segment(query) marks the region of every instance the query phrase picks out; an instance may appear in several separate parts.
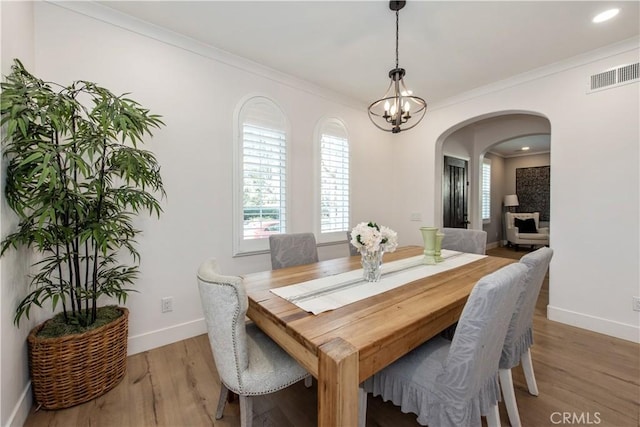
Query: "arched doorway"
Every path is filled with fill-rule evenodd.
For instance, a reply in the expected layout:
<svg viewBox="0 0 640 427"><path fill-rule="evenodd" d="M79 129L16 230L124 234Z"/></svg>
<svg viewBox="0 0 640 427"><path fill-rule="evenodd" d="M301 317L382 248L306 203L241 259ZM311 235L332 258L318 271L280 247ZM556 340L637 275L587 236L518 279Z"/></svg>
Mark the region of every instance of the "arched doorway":
<svg viewBox="0 0 640 427"><path fill-rule="evenodd" d="M549 120L540 113L523 111L502 111L475 117L451 127L438 138L436 146L436 174L435 178L436 190L436 204L435 215L444 225L445 203L450 201L450 194L446 193L451 187L451 183L445 181L445 158L459 159L467 163L467 208L468 228L485 229L488 234L488 243L499 243L502 239L502 200L504 195L515 193L514 165L544 164L546 156L546 165L550 166L550 152L549 148L551 128ZM496 147L506 143L513 145L527 141L546 139L547 148L543 154L539 149L526 153L516 153L504 156ZM490 216L483 220L482 204L483 192L481 187L483 166L491 159L491 175ZM531 152L540 157L533 162L521 161L526 156L531 158ZM513 157L521 160L509 160Z"/></svg>

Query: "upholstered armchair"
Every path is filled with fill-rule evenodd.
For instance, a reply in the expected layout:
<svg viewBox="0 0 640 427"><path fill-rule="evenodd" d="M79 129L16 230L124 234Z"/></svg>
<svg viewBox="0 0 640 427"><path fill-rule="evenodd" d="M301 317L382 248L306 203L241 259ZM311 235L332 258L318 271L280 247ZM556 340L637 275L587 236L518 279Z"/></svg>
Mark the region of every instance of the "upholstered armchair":
<svg viewBox="0 0 640 427"><path fill-rule="evenodd" d="M539 228L539 212L527 213L515 213L507 212L505 215L507 239L510 244L514 245L517 251L519 245L528 245L535 246L540 245L544 246L549 245L549 228Z"/></svg>

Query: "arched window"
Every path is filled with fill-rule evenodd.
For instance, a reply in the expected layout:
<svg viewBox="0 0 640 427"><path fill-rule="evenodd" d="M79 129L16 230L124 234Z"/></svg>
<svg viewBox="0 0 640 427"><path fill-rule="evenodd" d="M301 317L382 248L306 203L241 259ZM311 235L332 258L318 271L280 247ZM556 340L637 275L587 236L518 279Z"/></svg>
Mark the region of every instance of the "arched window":
<svg viewBox="0 0 640 427"><path fill-rule="evenodd" d="M262 96L248 98L241 106L237 115L236 160L235 164L236 176L234 212L235 234L235 254L266 250L269 248L267 239L269 235L287 232L287 155L288 123L282 110L271 100Z"/></svg>
<svg viewBox="0 0 640 427"><path fill-rule="evenodd" d="M350 206L349 145L348 134L342 121L334 118L322 120L317 129L316 136L316 142L318 149L319 169L318 178L319 202L319 220L317 225L319 233L318 239L325 242L345 239L345 231L350 230Z"/></svg>

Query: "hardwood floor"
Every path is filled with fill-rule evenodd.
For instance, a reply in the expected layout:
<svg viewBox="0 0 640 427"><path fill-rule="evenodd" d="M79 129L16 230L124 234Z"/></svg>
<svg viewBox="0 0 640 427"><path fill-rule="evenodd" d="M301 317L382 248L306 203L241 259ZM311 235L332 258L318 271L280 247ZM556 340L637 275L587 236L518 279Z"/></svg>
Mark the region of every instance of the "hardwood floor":
<svg viewBox="0 0 640 427"><path fill-rule="evenodd" d="M537 303L534 321L535 344L532 348L532 357L540 395L535 397L528 394L521 367L512 371L523 426L592 425L623 427L640 426L640 347L633 343L546 320L546 308L548 301L548 284L546 280ZM64 410L30 412L25 427L58 426L136 427L143 426L240 426L238 401L228 403L221 421L214 418L219 389L219 382L206 334L129 357L127 375L121 384L105 395L88 403ZM315 426L317 413L316 382L310 390L300 383L274 394L255 398L253 426L284 427ZM414 415L401 413L394 405L368 395L367 426L403 427L417 425ZM526 253L497 247L487 252L492 255L517 259ZM502 425L509 425L506 412L502 404L500 408Z"/></svg>

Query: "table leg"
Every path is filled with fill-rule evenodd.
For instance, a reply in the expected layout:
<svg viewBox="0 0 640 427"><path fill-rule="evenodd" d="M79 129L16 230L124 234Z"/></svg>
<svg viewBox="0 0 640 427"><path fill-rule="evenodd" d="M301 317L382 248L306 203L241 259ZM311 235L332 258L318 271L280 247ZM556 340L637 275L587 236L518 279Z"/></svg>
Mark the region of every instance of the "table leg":
<svg viewBox="0 0 640 427"><path fill-rule="evenodd" d="M351 344L341 338L335 338L319 347L318 361L319 365L318 386L318 426L325 427L358 426L358 398L359 376L359 354L357 349Z"/></svg>

